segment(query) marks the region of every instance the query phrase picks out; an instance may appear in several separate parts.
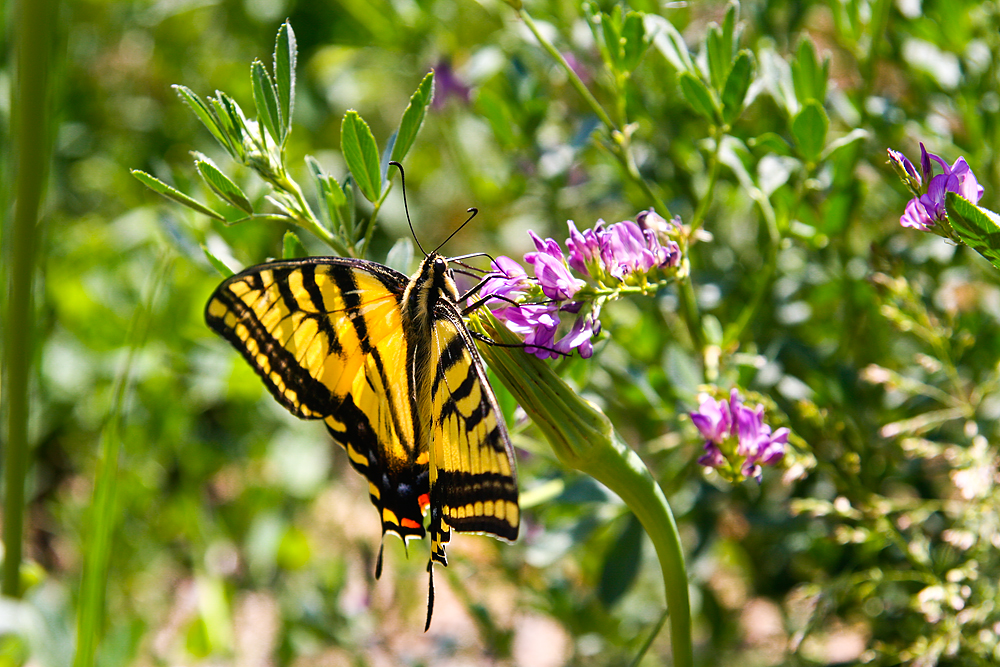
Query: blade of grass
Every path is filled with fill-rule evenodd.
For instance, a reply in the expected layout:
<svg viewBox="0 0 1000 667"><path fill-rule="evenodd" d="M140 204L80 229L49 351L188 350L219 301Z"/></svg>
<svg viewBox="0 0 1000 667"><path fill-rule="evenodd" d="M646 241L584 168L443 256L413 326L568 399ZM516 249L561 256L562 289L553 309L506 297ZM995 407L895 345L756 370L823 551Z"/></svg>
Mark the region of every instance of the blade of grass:
<svg viewBox="0 0 1000 667"><path fill-rule="evenodd" d="M28 387L33 332L32 295L37 239L41 232L39 210L51 153L51 116L48 101L50 58L56 25L54 19L54 0L28 0L19 3L17 10L17 77L13 93L14 141L16 169L14 216L10 229L10 238L4 242L9 267L3 367L6 372L6 384L3 394L6 406L5 487L3 533L5 553L1 591L8 596L19 597L24 515L24 493L28 454L27 427L29 410Z"/></svg>
<svg viewBox="0 0 1000 667"><path fill-rule="evenodd" d="M126 335L128 354L124 365L118 373L108 415L100 439L93 497L85 530L84 562L77 617L77 641L74 667L93 667L104 621L104 603L109 567L111 544L119 518L116 506L119 462L124 448L121 439L121 427L125 400L131 388L131 371L136 354L144 345L149 328L157 292L169 273L174 260L164 256L155 272L143 302L136 307Z"/></svg>

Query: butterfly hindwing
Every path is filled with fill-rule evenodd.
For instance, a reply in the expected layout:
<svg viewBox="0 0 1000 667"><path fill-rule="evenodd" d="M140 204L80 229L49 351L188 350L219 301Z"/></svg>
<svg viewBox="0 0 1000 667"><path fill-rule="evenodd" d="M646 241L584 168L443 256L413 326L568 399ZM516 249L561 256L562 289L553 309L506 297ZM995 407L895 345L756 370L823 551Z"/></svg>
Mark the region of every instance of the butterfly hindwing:
<svg viewBox="0 0 1000 667"><path fill-rule="evenodd" d="M433 326L431 367L435 369L432 391L432 410L435 417L430 460L432 557L445 564L443 545L449 539L449 530L486 533L511 541L517 539L519 523L518 495L513 451L497 402L487 379L485 367L472 338L453 304L439 304ZM440 510L440 538L436 535L435 510Z"/></svg>

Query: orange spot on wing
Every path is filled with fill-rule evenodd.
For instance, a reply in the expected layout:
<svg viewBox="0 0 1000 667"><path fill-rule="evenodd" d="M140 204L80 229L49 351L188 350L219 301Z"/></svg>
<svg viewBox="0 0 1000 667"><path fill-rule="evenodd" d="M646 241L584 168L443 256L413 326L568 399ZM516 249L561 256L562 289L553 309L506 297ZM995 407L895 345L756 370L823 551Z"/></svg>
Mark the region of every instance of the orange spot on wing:
<svg viewBox="0 0 1000 667"><path fill-rule="evenodd" d="M422 512L424 511L429 504L429 494L423 494L418 497L418 502Z"/></svg>
<svg viewBox="0 0 1000 667"><path fill-rule="evenodd" d="M422 526L416 522L412 520L407 518L403 518L400 525L405 528L417 529Z"/></svg>

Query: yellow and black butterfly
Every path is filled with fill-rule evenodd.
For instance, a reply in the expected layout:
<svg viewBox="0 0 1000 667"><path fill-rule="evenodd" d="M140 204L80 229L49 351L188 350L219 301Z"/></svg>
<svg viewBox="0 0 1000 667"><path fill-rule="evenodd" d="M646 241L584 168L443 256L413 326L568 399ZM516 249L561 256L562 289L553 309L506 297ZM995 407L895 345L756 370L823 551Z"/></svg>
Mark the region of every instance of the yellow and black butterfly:
<svg viewBox="0 0 1000 667"><path fill-rule="evenodd" d="M425 537L424 515L428 508L431 549L427 628L433 611L433 562L447 565L445 550L451 531L487 533L512 542L518 536L519 512L515 460L508 433L473 338L463 321L459 294L446 258L432 251L411 278L380 264L360 259L324 257L269 262L248 269L225 280L210 297L205 312L207 324L240 351L280 403L300 418L323 420L334 440L344 447L354 468L368 479L370 498L381 516L383 536L389 531L404 539ZM382 551L380 547L375 577L381 573Z"/></svg>

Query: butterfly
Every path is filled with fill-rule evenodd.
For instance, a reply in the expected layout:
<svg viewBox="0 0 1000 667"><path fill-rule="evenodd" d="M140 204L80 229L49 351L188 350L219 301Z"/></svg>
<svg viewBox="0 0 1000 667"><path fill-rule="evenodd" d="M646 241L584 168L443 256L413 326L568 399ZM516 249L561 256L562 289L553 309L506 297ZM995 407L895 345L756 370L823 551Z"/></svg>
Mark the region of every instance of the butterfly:
<svg viewBox="0 0 1000 667"><path fill-rule="evenodd" d="M452 531L483 533L514 542L519 528L518 492L513 448L482 359L462 318L461 299L447 260L434 251L427 255L412 278L368 260L336 257L317 257L271 262L251 267L225 280L211 295L204 312L208 326L228 340L257 372L278 402L299 418L323 420L332 438L345 449L352 466L368 480L370 498L380 515L383 537L392 532L407 542L430 533L429 586L426 632L434 609L433 563L447 564L445 549ZM382 573L382 546L376 563L376 578ZM427 530L423 518L429 510Z"/></svg>

